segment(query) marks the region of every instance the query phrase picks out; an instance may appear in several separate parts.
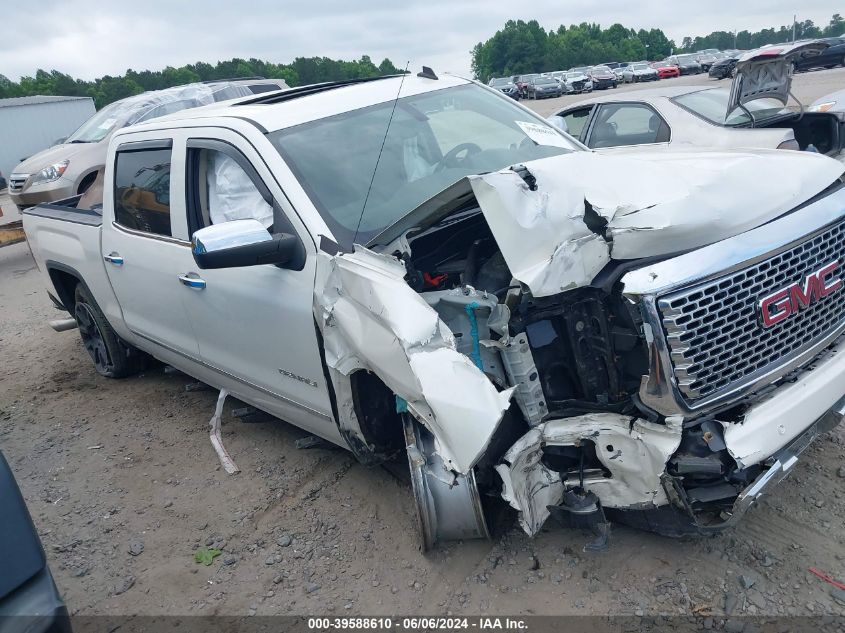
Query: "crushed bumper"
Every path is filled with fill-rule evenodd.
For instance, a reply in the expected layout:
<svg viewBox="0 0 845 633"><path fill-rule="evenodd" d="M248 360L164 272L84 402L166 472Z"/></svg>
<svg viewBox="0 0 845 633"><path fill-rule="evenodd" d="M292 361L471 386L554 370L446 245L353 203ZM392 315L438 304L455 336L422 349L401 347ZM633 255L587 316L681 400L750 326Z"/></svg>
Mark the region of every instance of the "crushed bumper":
<svg viewBox="0 0 845 633"><path fill-rule="evenodd" d="M549 507L561 504L565 492L583 484L584 491L595 494L605 508L640 511L655 510L662 506L672 506L687 517L693 532L706 533L722 530L736 523L753 504L791 471L803 451L820 435L835 428L845 417L845 352L833 348L814 362L812 371L779 388L766 400L751 407L740 421L723 422L725 448L740 470L759 466L761 473L735 497L730 508L721 510L718 517L694 509L680 478L669 474L667 464L681 442L683 425L680 418L667 418L664 425L612 414L592 414L546 422L533 428L512 446L497 469L503 481L502 498L520 513L520 523L528 535L536 534L550 514ZM544 462L545 447L580 447L586 442L594 443L598 460L608 473L588 473L580 483L577 478L563 476Z"/></svg>
<svg viewBox="0 0 845 633"><path fill-rule="evenodd" d="M845 393L845 337L840 337L835 346L823 356L813 361L813 370L806 372L789 384L781 387L769 398L751 407L738 424L723 423L725 443L731 456L741 469L760 463L776 453L798 436L814 422L842 405L841 399Z"/></svg>
<svg viewBox="0 0 845 633"><path fill-rule="evenodd" d="M686 496L677 479L664 475L663 482L667 495L674 504L683 508L696 524L699 531L704 533L721 531L735 524L759 498L787 476L798 462L798 457L819 436L835 428L845 417L845 396L831 409L785 447L780 450L768 460L769 467L739 494L730 511L723 512L721 522L707 524L701 523L687 501Z"/></svg>

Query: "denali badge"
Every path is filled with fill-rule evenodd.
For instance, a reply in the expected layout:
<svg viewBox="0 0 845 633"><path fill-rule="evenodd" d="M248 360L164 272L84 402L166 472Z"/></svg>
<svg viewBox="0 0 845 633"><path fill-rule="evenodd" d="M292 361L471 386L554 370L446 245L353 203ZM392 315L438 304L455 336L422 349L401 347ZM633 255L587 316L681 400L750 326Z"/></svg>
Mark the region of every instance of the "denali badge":
<svg viewBox="0 0 845 633"><path fill-rule="evenodd" d="M284 369L280 368L278 370L280 374L287 377L303 383L313 387L318 387L318 383L313 380L299 375Z"/></svg>
<svg viewBox="0 0 845 633"><path fill-rule="evenodd" d="M843 284L842 278L832 276L840 265L839 261L835 261L809 275L801 282L797 282L762 299L759 303L763 326L767 328L773 326L817 301L839 290Z"/></svg>

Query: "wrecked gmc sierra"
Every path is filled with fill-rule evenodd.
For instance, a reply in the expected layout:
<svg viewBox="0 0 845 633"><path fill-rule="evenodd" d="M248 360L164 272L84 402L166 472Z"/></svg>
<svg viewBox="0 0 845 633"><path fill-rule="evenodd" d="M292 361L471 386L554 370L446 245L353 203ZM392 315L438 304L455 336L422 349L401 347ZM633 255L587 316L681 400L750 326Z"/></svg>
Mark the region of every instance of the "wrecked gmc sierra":
<svg viewBox="0 0 845 633"><path fill-rule="evenodd" d="M424 548L440 540L488 536L486 510L499 497L516 509L523 529L534 536L550 515L567 524L593 526L601 547L611 520L671 535L706 533L730 525L765 491L784 476L814 437L838 424L845 413L845 293L841 276L845 243L845 184L842 164L820 155L782 150L634 153L622 157L598 156L496 90L426 70L417 75L307 86L187 111L119 131L110 142L101 206L75 198L26 210L23 228L54 302L70 312L98 372L117 379L140 369L147 354L353 452L363 463L376 464L407 452Z"/></svg>

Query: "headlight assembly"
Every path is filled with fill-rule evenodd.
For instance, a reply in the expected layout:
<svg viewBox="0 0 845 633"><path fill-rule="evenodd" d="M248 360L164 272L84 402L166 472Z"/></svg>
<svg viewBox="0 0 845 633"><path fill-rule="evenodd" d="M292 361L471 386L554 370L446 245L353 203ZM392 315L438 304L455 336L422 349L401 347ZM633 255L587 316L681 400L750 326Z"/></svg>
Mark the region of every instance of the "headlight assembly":
<svg viewBox="0 0 845 633"><path fill-rule="evenodd" d="M64 160L64 161L51 165L43 169L33 177L32 184L36 184L50 182L57 180L64 174L69 164L69 160Z"/></svg>

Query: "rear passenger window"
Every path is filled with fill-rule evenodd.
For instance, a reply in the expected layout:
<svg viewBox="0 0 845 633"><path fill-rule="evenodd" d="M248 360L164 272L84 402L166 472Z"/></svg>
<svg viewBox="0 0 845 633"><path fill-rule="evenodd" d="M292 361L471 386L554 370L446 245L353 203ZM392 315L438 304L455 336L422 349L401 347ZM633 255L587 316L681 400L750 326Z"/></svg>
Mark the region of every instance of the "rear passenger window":
<svg viewBox="0 0 845 633"><path fill-rule="evenodd" d="M162 236L171 236L170 209L170 193L171 149L149 149L145 150L117 152L115 171L114 196L115 220L122 227Z"/></svg>
<svg viewBox="0 0 845 633"><path fill-rule="evenodd" d="M587 145L594 149L630 145L636 145L668 142L670 138L670 131L668 126L655 110L645 104L610 104L601 106L591 130Z"/></svg>

